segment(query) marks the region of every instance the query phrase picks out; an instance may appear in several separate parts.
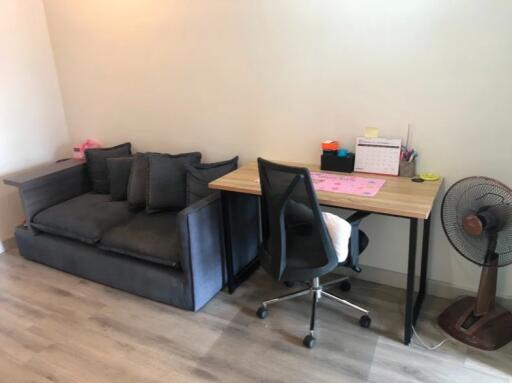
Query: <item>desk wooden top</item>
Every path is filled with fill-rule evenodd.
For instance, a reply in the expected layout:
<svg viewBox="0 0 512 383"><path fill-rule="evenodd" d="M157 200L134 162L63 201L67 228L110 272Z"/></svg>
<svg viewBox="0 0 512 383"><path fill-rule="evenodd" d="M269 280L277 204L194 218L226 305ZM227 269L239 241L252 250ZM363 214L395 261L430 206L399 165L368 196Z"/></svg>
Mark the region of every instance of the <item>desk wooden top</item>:
<svg viewBox="0 0 512 383"><path fill-rule="evenodd" d="M385 183L376 196L372 197L367 197L338 193L317 191L317 197L320 204L330 206L356 210L361 210L376 213L387 214L411 218L427 219L429 216L443 180L431 182L415 183L410 178L359 173L347 173L329 172L342 175L386 179ZM261 195L261 189L258 181L259 174L256 162L252 162L210 183L208 187L212 189L256 195ZM308 168L312 171L320 171L320 166L277 161L283 164Z"/></svg>

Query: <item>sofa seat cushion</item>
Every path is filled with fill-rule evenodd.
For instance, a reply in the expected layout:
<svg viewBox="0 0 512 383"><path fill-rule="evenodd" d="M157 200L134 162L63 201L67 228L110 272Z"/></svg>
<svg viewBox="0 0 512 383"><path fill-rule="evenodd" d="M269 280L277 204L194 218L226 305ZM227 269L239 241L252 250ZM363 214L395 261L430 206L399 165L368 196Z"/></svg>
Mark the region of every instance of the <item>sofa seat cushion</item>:
<svg viewBox="0 0 512 383"><path fill-rule="evenodd" d="M86 193L51 207L40 212L34 216L32 223L34 227L44 232L77 240L89 244L93 244L97 243L105 232L114 226L127 220L134 214L130 209L127 201L111 201L110 195L104 194Z"/></svg>
<svg viewBox="0 0 512 383"><path fill-rule="evenodd" d="M166 265L180 270L180 258L179 243L177 225L177 212L162 212L148 215L144 212L140 212L128 221L109 230L103 237L99 244L100 248L156 263Z"/></svg>

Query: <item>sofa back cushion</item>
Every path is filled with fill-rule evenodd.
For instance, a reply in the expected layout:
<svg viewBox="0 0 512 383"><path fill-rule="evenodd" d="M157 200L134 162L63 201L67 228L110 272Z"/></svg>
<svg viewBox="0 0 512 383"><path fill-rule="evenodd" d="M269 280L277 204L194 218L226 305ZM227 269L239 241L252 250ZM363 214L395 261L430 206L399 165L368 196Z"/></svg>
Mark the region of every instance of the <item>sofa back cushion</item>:
<svg viewBox="0 0 512 383"><path fill-rule="evenodd" d="M87 149L85 152L89 176L92 182L92 188L94 192L102 194L109 194L109 183L107 165L106 159L110 158L131 156L131 143L126 143L109 148L101 148Z"/></svg>
<svg viewBox="0 0 512 383"><path fill-rule="evenodd" d="M238 165L238 156L237 156L229 160L207 164L196 164L187 166L187 193L186 191L187 206L188 206L214 192L208 188L208 183L228 173L237 169Z"/></svg>
<svg viewBox="0 0 512 383"><path fill-rule="evenodd" d="M133 157L120 157L116 158L107 158L107 165L108 173L110 192L112 201L122 201L127 200L127 192L128 182L133 161Z"/></svg>
<svg viewBox="0 0 512 383"><path fill-rule="evenodd" d="M133 160L128 181L127 194L127 200L131 207L136 208L144 208L146 201L146 189L148 173L148 153L136 153L133 158Z"/></svg>
<svg viewBox="0 0 512 383"><path fill-rule="evenodd" d="M146 204L146 208L147 212L152 212L164 209L180 209L186 207L186 182L187 166L199 164L201 157L201 153L197 152L192 152L174 155L152 153L148 155L149 168Z"/></svg>

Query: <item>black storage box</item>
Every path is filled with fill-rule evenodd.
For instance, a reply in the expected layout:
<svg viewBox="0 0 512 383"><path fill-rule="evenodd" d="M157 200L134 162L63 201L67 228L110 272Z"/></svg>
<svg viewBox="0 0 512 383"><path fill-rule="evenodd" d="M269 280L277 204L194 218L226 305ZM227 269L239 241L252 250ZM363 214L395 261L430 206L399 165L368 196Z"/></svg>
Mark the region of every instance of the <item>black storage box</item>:
<svg viewBox="0 0 512 383"><path fill-rule="evenodd" d="M349 173L353 172L354 166L355 156L352 154L346 157L338 157L337 155L327 154L322 154L321 159L321 170L344 172Z"/></svg>

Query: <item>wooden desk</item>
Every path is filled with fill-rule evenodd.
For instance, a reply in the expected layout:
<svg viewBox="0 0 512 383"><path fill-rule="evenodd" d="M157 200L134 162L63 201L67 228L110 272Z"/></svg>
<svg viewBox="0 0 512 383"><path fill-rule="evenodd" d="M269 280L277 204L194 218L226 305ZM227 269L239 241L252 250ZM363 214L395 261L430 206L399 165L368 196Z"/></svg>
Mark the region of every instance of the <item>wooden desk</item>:
<svg viewBox="0 0 512 383"><path fill-rule="evenodd" d="M326 206L343 208L403 218L410 220L408 255L407 285L404 333L404 343L409 345L412 335L412 326L416 323L426 291L430 228L430 214L435 200L439 192L442 181L418 183L412 182L410 178L390 176L371 175L358 173L350 173L349 175L384 179L387 181L375 197L366 197L328 192L316 192L319 203ZM235 228L239 227L241 222L232 223L234 205L232 200L236 194L250 195L256 197L261 195L260 185L257 181L259 175L256 161L252 162L210 183L209 188L222 191L223 212L225 233L226 255L229 291L233 292L258 266L257 257L238 273L234 272L233 260L237 257L236 250L241 248L240 243L246 244L254 240L254 234L245 233L239 230L234 234ZM423 220L422 251L420 281L419 290L415 301L414 292L417 234L418 220ZM319 171L319 165L281 162L288 165L306 167L313 171ZM251 254L255 254L253 249Z"/></svg>
<svg viewBox="0 0 512 383"><path fill-rule="evenodd" d="M427 219L439 190L442 180L432 182L416 183L405 177L371 175L360 173L349 173L327 172L342 175L356 175L362 177L385 179L386 183L375 197L364 197L338 193L326 192L317 192L317 198L322 205L358 210L410 218ZM255 180L259 179L259 175L256 162L252 162L210 183L209 188L214 189L261 196L260 184ZM311 171L320 171L319 166L307 164L280 162L292 166L308 167Z"/></svg>

